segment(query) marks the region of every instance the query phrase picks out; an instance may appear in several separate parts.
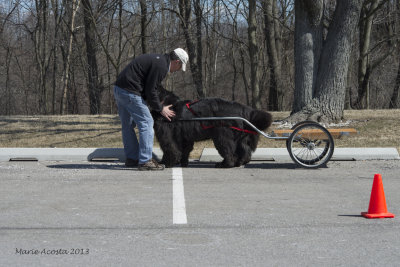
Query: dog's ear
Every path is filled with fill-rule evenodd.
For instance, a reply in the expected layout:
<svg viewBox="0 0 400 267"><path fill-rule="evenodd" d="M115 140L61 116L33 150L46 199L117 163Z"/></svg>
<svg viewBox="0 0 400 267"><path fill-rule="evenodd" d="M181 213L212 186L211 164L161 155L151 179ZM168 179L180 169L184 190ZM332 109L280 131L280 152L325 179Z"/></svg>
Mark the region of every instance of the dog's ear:
<svg viewBox="0 0 400 267"><path fill-rule="evenodd" d="M179 97L177 96L173 93L167 90L161 85L159 85L157 89L158 89L159 97L160 102L164 105L168 105L172 104L172 105L176 104L179 100Z"/></svg>

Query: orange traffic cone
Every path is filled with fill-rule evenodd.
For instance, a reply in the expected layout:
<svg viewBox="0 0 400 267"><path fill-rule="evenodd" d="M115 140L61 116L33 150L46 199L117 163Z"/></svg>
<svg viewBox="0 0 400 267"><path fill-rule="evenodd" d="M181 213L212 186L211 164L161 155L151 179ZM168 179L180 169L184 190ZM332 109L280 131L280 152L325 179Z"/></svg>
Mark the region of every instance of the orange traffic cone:
<svg viewBox="0 0 400 267"><path fill-rule="evenodd" d="M384 191L381 174L375 174L372 188L369 206L368 212L363 212L360 214L366 218L394 218L395 216L394 214L390 213L388 213L387 208Z"/></svg>

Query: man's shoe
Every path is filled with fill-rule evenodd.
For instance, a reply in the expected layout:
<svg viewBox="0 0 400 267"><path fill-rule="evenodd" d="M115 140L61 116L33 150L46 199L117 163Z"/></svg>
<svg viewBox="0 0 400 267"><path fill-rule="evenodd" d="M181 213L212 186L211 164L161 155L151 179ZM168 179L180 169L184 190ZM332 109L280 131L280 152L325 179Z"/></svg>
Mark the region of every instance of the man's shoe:
<svg viewBox="0 0 400 267"><path fill-rule="evenodd" d="M127 158L125 162L125 166L128 167L138 167L138 160L134 160L129 158Z"/></svg>
<svg viewBox="0 0 400 267"><path fill-rule="evenodd" d="M143 164L139 164L139 168L137 168L141 171L149 171L160 170L164 170L165 166L165 165L158 163L156 160L152 159L147 162Z"/></svg>

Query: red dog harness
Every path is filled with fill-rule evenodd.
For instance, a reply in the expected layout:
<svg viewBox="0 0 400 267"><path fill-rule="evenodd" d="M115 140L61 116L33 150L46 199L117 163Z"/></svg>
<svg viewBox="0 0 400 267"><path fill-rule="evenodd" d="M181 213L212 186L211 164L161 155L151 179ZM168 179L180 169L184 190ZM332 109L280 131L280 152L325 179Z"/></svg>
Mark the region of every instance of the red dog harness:
<svg viewBox="0 0 400 267"><path fill-rule="evenodd" d="M228 127L232 129L235 130L240 131L251 134L258 135L258 133L254 131L249 130L236 127L232 126L230 126ZM190 107L191 105L196 103L200 100L197 100L190 103L186 103L186 105L188 109L194 116L199 117L197 113ZM214 126L207 126L202 123L200 124L203 130L205 130L210 129L216 127ZM221 122L221 126L224 126L222 123ZM229 126L226 126L227 127Z"/></svg>

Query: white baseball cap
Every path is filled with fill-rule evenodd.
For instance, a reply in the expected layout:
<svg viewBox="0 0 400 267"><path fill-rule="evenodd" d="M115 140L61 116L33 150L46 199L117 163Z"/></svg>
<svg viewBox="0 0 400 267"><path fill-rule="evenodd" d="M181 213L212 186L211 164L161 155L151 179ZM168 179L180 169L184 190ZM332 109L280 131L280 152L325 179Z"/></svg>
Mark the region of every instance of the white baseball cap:
<svg viewBox="0 0 400 267"><path fill-rule="evenodd" d="M187 53L184 49L180 48L176 48L174 51L176 55L177 55L179 59L182 63L182 71L186 71L186 65L188 62L189 57Z"/></svg>

